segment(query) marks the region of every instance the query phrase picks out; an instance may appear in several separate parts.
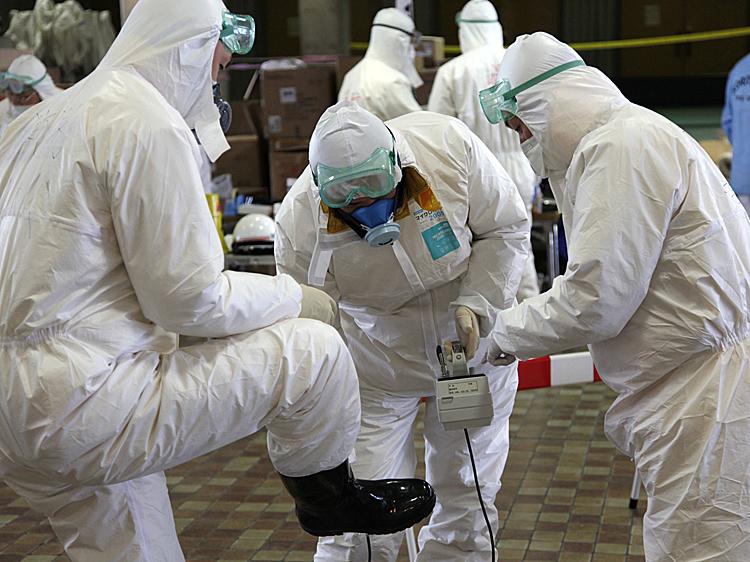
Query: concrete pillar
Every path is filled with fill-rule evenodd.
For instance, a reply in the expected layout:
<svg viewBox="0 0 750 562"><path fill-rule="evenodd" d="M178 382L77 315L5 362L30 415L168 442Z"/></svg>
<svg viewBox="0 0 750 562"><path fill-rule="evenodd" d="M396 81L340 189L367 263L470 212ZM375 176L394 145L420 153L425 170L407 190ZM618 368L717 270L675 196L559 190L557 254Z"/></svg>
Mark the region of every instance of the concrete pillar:
<svg viewBox="0 0 750 562"><path fill-rule="evenodd" d="M350 21L350 15L349 0L299 0L299 27L301 52L305 55L328 54L349 54L350 35L349 31Z"/></svg>

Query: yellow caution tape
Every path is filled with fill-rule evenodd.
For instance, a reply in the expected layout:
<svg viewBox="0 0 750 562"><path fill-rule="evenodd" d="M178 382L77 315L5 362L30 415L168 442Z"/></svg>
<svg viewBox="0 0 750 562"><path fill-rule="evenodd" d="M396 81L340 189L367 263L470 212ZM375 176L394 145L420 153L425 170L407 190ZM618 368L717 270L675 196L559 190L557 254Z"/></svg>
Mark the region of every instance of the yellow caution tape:
<svg viewBox="0 0 750 562"><path fill-rule="evenodd" d="M742 27L722 30L692 33L644 38L594 42L582 43L573 43L569 46L579 51L627 48L659 46L695 42L725 39L750 35L750 27Z"/></svg>
<svg viewBox="0 0 750 562"><path fill-rule="evenodd" d="M578 51L648 47L687 43L734 38L750 35L750 27L740 27L722 30L643 38L579 43L570 43L571 47ZM369 43L363 42L353 42L350 46L352 50L363 51L367 49ZM460 47L455 45L446 45L444 51L449 54L460 54Z"/></svg>

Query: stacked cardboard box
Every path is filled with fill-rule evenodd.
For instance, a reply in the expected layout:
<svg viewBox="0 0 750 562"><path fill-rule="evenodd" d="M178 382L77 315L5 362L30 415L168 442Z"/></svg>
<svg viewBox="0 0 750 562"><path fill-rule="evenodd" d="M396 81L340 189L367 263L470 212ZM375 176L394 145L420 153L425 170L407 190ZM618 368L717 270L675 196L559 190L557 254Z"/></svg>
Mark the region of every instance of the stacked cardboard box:
<svg viewBox="0 0 750 562"><path fill-rule="evenodd" d="M253 196L258 201L268 201L270 196L268 187L265 153L263 141L259 136L252 115L252 102L235 101L231 103L233 113L232 124L227 134L227 140L231 148L216 161L214 172L214 176L231 173L233 185L239 192Z"/></svg>
<svg viewBox="0 0 750 562"><path fill-rule="evenodd" d="M269 144L270 148L269 164L271 184L271 201L281 201L308 165L308 154L309 140L301 138L284 138L272 140Z"/></svg>
<svg viewBox="0 0 750 562"><path fill-rule="evenodd" d="M321 114L335 102L335 64L301 64L297 63L288 67L266 68L261 69L261 110L263 133L269 144L270 192L270 201L275 202L281 201L296 179L304 170L308 163L307 151L310 137Z"/></svg>
<svg viewBox="0 0 750 562"><path fill-rule="evenodd" d="M445 59L445 38L437 36L422 36L419 45L416 50L415 65L416 69L420 72L426 69L437 68Z"/></svg>
<svg viewBox="0 0 750 562"><path fill-rule="evenodd" d="M338 57L336 64L336 92L340 90L343 80L347 73L362 60L363 56L362 55L352 56L344 56L346 55Z"/></svg>
<svg viewBox="0 0 750 562"><path fill-rule="evenodd" d="M14 60L20 56L26 54L33 54L33 50L28 49L0 48L0 71L6 71Z"/></svg>

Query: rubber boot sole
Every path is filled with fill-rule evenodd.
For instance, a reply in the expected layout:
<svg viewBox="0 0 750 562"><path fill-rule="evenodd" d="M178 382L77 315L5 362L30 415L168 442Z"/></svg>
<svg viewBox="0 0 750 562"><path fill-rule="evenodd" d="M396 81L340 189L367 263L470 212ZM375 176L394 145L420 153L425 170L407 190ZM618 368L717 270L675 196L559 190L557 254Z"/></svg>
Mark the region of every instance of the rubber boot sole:
<svg viewBox="0 0 750 562"><path fill-rule="evenodd" d="M378 532L348 529L337 529L333 530L329 529L322 530L318 530L304 524L298 514L298 520L300 525L304 531L314 536L320 537L327 536L338 536L347 533L364 533L372 535L388 535L402 531L411 527L425 518L432 513L436 502L436 497L434 493L427 504L426 503L420 511L416 513L412 522L406 526L402 525L393 525L392 527L383 529Z"/></svg>

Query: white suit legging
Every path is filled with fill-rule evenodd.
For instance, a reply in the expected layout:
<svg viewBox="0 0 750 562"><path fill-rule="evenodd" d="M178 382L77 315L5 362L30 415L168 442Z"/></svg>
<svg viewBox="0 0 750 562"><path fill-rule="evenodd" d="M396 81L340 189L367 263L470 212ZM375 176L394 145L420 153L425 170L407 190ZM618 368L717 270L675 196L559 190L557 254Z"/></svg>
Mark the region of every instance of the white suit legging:
<svg viewBox="0 0 750 562"><path fill-rule="evenodd" d="M352 447L358 425L357 381L349 354L333 329L313 320L287 320L262 330L182 348L169 355L143 351L121 362L66 429L67 436L50 434L46 439L53 449L64 446L70 435L84 435L95 419L117 411L114 405L132 388L142 389L125 424L104 442L67 462L67 468L38 461L32 468L12 463L0 453L3 478L37 510L46 516L69 557L76 562L129 561L183 562L163 471L240 439L267 426L269 453L276 468L286 474L304 475L340 464ZM53 342L46 342L43 354L47 357L66 350ZM6 351L0 355L5 365L14 353ZM3 372L2 387L14 387Z"/></svg>
<svg viewBox="0 0 750 562"><path fill-rule="evenodd" d="M476 492L471 463L463 431L444 431L438 420L436 398L432 396L425 400L424 427L426 478L436 490L437 502L431 518L420 531L419 543L424 545L418 560L435 561L464 560L480 562L488 558L490 549L489 536ZM417 462L415 450L414 427L420 404L420 398L397 396L360 384L363 415L353 466L358 477L365 479L414 476ZM514 370L506 377L490 377L496 419L491 426L469 430L483 498L494 535L498 530L498 514L493 501L501 486L500 479L507 457L509 445L509 419L514 403L518 372ZM314 561L319 562L368 560L365 535L347 534L342 537L320 539ZM391 562L396 560L404 536L404 532L385 536L371 536L372 562Z"/></svg>

